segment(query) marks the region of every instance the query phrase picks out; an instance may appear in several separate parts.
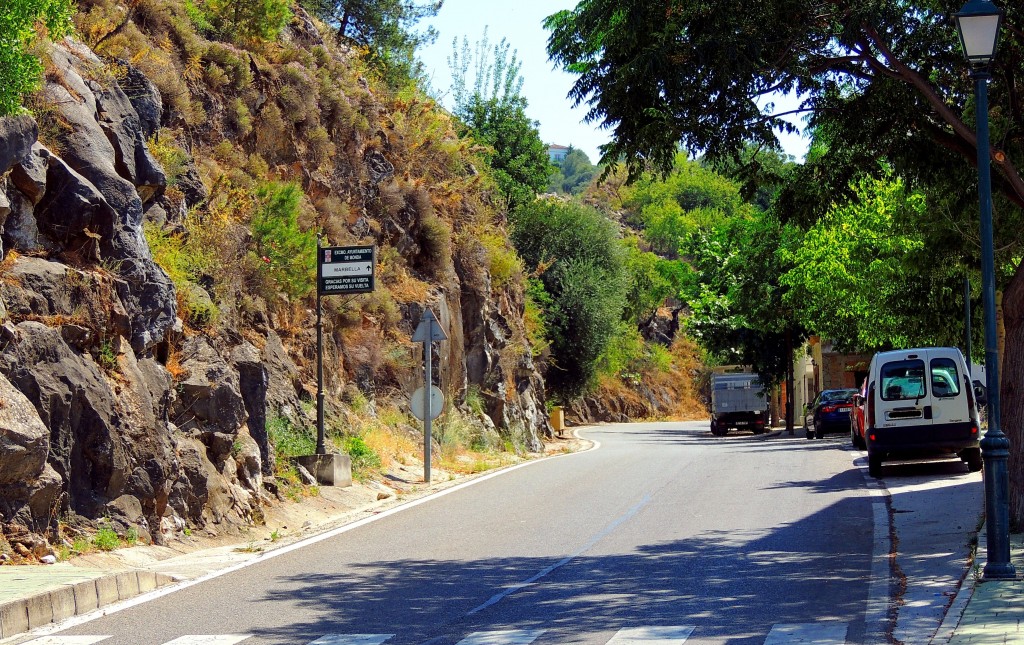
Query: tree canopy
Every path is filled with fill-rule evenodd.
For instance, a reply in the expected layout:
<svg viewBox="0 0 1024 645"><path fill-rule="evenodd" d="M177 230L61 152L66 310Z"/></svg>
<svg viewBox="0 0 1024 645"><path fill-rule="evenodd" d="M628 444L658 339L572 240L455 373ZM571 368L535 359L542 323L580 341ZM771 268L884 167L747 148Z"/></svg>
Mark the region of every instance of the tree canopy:
<svg viewBox="0 0 1024 645"><path fill-rule="evenodd" d="M460 49L457 40L453 41L453 54L448 60L453 76L454 114L465 127L465 133L489 149L483 154L493 171L500 190L508 200L511 209L530 202L547 184L549 165L546 149L537 130L537 123L526 115L527 100L520 94L523 81L516 53L504 39L490 49L486 32L472 51L467 38ZM468 77L472 66L473 78Z"/></svg>
<svg viewBox="0 0 1024 645"><path fill-rule="evenodd" d="M337 30L337 37L339 41L352 43L367 50L371 59L381 71L384 79L389 85L395 86L421 75L422 67L415 57L416 48L432 43L437 35L433 27L419 32L414 27L421 20L435 16L442 6L443 0L421 3L414 0L301 0L305 5Z"/></svg>
<svg viewBox="0 0 1024 645"><path fill-rule="evenodd" d="M527 268L537 274L546 304L544 316L550 338L553 359L547 377L548 384L558 396L568 400L582 393L591 383L597 372L599 360L618 333L626 305L625 296L629 274L623 248L615 225L594 209L577 203L551 199L538 199L516 210L512 222L511 237Z"/></svg>
<svg viewBox="0 0 1024 645"><path fill-rule="evenodd" d="M811 127L828 131L832 142L843 142L829 151L844 158L840 169L866 169L882 156L922 176L939 163L949 165L949 154L971 163L975 157L974 116L962 108L969 105L972 85L949 18L960 7L960 0L893 1L845 0L823 4L809 0L771 0L767 2L676 0L651 4L642 0L591 0L547 17L549 55L577 78L569 97L590 107L586 118L613 131L613 140L603 148L602 163L624 158L634 177L651 163L663 170L670 169L678 146L713 159L734 156L750 142L771 148L778 146L777 133L795 129L775 110L772 97L784 92L800 96ZM996 156L997 188L1019 204L1024 204L1024 184L1012 160L1019 159L1024 141L1019 75L1024 59L1024 32L1018 5L1004 2L1007 13L999 55L993 71L992 115L995 146L1005 152ZM833 188L845 189L853 174L832 172Z"/></svg>
<svg viewBox="0 0 1024 645"><path fill-rule="evenodd" d="M548 185L548 190L559 193L577 195L583 192L596 174L598 170L591 162L588 156L582 151L571 146L565 157L560 163L556 163L549 176Z"/></svg>

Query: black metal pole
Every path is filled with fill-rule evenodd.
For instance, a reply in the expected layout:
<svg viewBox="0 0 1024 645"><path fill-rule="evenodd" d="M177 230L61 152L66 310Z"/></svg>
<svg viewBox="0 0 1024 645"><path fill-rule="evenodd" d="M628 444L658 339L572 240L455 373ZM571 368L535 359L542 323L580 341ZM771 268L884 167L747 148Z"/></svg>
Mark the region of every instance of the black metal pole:
<svg viewBox="0 0 1024 645"><path fill-rule="evenodd" d="M972 349L972 333L971 314L970 291L970 282L969 277L964 275L964 296L965 318L965 357L968 370L969 381L971 381L970 385L973 386Z"/></svg>
<svg viewBox="0 0 1024 645"><path fill-rule="evenodd" d="M317 440L316 455L325 455L324 410L323 363L322 320L322 312L320 288L320 276L318 276L318 283L316 305L317 363ZM320 264L321 237L318 232L317 240L318 268Z"/></svg>
<svg viewBox="0 0 1024 645"><path fill-rule="evenodd" d="M1000 428L1000 385L997 341L996 337L994 255L987 83L990 76L987 70L977 69L971 73L975 81L977 133L977 160L979 179L980 224L982 252L982 271L985 341L986 384L988 391L988 428L981 444L983 454L986 507L987 547L987 560L983 572L985 579L1003 579L1016 577L1015 568L1010 561L1009 526L1009 482L1008 471L1009 441Z"/></svg>
<svg viewBox="0 0 1024 645"><path fill-rule="evenodd" d="M786 383L786 399L785 403L786 415L786 430L789 435L793 435L795 430L794 392L795 378L793 366L794 360L793 352L792 331L791 327L787 327L786 332L786 357L787 362Z"/></svg>

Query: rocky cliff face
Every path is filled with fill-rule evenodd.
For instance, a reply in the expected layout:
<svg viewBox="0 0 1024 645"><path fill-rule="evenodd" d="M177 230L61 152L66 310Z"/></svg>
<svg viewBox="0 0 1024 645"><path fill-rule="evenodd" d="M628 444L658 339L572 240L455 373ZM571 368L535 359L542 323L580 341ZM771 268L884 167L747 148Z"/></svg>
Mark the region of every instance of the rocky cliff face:
<svg viewBox="0 0 1024 645"><path fill-rule="evenodd" d="M181 321L183 294L154 260L142 229L146 220L169 230L182 230L184 214L209 208L210 187L202 172L203 154L219 141L250 152L266 146L266 133L236 136L218 119L228 100L192 86L195 102L203 105L209 121L190 127L151 80L132 64L102 59L83 44L70 40L54 45L41 98L49 135L44 146L36 119L26 116L0 120L0 221L3 225L0 275L0 527L21 552L39 549L39 534L51 534L58 521L87 523L102 518L121 531L133 526L144 540L160 541L185 527L224 526L258 519L260 506L273 498L273 449L267 431L268 418L283 415L308 426L303 404L315 390L312 300L291 304L289 325L259 294L233 293L246 307L225 305L220 321L197 330ZM332 195L345 197L348 215L327 223L336 237L389 250L390 270L415 275L422 293L396 296L389 334L412 357L416 346L408 341L424 306L431 307L450 334L436 358L442 380L458 407L470 386L481 391L485 412L477 422L529 449L538 450L548 427L541 378L523 338L523 293L515 283L494 286L483 246L471 239L439 244L428 236L430 208L404 193L386 200L403 174L408 183L411 170L388 151L403 144L401 133L384 125L381 109L368 94L362 134L335 130L330 159L310 165L303 142L288 142L292 154L274 153L267 172L300 183L307 196L326 202ZM410 360L396 373L382 370L372 343L353 342L361 334L374 337L379 320L364 311L353 324L350 311L328 306L325 324L328 415L344 411L344 394L355 387L367 399L397 395L414 387L419 368ZM168 172L154 157L147 142L170 125L193 143L168 195ZM250 79L245 95L257 120L274 104L274 71L250 58ZM323 43L307 18L289 27L291 42ZM206 285L190 286L212 301L225 297Z"/></svg>

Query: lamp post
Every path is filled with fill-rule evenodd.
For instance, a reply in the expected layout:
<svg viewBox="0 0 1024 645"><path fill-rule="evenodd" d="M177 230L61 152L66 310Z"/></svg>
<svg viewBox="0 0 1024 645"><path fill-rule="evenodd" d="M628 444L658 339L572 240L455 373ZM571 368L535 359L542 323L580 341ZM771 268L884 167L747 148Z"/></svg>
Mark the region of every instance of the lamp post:
<svg viewBox="0 0 1024 645"><path fill-rule="evenodd" d="M988 390L988 428L981 444L983 454L987 535L987 560L983 572L984 579L1015 578L1016 572L1010 561L1009 528L1009 483L1008 470L1009 442L1000 425L999 372L996 333L990 146L989 137L987 84L990 77L989 66L996 53L1002 11L988 0L969 0L955 16L958 33L975 82L981 242L982 252L982 281L985 339L986 386Z"/></svg>

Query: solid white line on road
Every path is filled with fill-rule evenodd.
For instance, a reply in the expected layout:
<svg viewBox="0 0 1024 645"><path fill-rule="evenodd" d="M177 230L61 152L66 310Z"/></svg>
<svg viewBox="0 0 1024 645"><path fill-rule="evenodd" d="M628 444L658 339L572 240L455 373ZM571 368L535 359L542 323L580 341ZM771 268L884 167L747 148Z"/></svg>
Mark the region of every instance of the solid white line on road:
<svg viewBox="0 0 1024 645"><path fill-rule="evenodd" d="M182 636L166 643L165 645L233 645L252 637L252 634L228 634L224 635L194 635Z"/></svg>
<svg viewBox="0 0 1024 645"><path fill-rule="evenodd" d="M682 645L694 630L696 626L662 626L656 627L625 628L618 631L615 635L606 645Z"/></svg>
<svg viewBox="0 0 1024 645"><path fill-rule="evenodd" d="M545 630L507 630L503 631L477 632L471 634L461 641L456 645L527 645L531 643L544 633Z"/></svg>
<svg viewBox="0 0 1024 645"><path fill-rule="evenodd" d="M394 634L351 634L343 635L326 635L308 644L311 645L380 645L396 635Z"/></svg>
<svg viewBox="0 0 1024 645"><path fill-rule="evenodd" d="M773 626L763 645L845 645L848 627L846 623L806 623L804 624L777 624Z"/></svg>
<svg viewBox="0 0 1024 645"><path fill-rule="evenodd" d="M892 619L891 608L892 567L890 557L893 547L891 536L891 520L889 506L891 499L883 480L869 476L866 457L859 457L853 461L865 478L868 492L872 502L873 522L873 542L871 572L865 616L866 640L882 642L886 639Z"/></svg>
<svg viewBox="0 0 1024 645"><path fill-rule="evenodd" d="M378 513L296 542L261 554L259 558L250 559L197 577L163 587L139 596L103 607L85 614L71 617L58 623L52 623L32 631L37 634L46 634L76 626L177 592L182 590L286 554L291 552L334 537L456 492L506 474L516 470L555 459L565 458L599 449L601 444L593 440L589 440L593 445L589 449L578 452L552 456L542 460L531 460L496 471L387 509Z"/></svg>
<svg viewBox="0 0 1024 645"><path fill-rule="evenodd" d="M113 637L110 635L97 635L95 636L48 636L23 643L23 645L90 645Z"/></svg>

